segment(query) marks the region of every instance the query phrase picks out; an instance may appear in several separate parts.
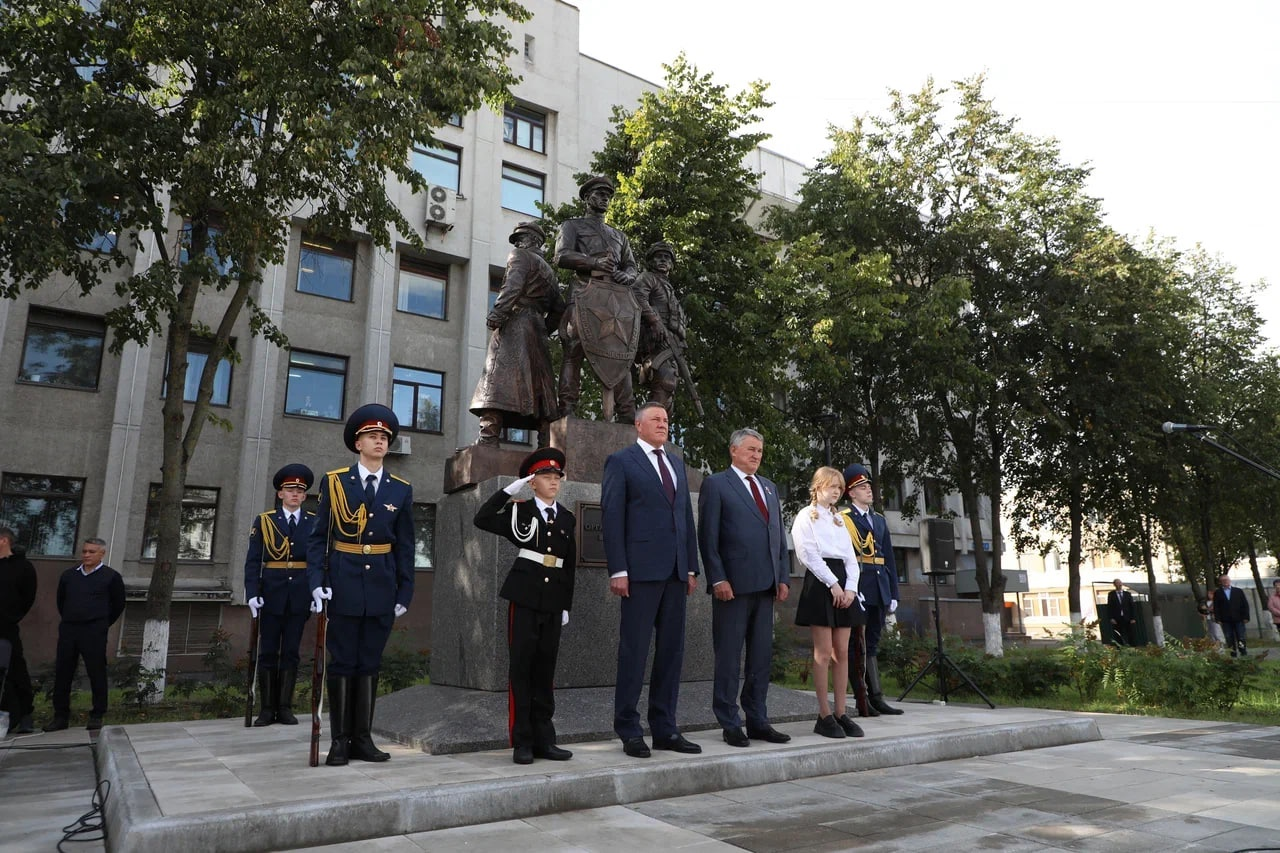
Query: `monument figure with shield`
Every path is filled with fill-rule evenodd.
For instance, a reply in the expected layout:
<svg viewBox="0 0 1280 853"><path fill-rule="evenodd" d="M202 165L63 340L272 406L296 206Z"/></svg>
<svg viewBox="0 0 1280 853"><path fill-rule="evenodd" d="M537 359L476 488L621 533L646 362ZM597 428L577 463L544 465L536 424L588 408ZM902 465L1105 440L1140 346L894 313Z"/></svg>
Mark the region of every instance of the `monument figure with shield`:
<svg viewBox="0 0 1280 853"><path fill-rule="evenodd" d="M626 235L604 223L604 215L615 192L614 184L606 177L592 176L583 183L578 194L586 204L586 216L567 220L561 225L556 244L555 265L575 271L560 329L564 354L558 396L560 416L571 415L580 396L582 361L588 360L603 386L603 419L627 423L634 422L635 407L631 368L640 341L641 309L632 288L638 275L637 265Z"/></svg>

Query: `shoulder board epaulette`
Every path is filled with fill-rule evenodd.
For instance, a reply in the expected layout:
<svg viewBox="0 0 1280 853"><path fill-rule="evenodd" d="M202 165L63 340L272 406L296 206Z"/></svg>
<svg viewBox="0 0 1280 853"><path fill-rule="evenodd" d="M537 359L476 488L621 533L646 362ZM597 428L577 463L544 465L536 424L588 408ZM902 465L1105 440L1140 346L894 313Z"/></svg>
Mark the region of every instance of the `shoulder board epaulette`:
<svg viewBox="0 0 1280 853"><path fill-rule="evenodd" d="M274 518L275 512L274 510L268 510L270 511L265 511L259 514L259 518L265 520L270 520Z"/></svg>
<svg viewBox="0 0 1280 853"><path fill-rule="evenodd" d="M346 466L338 469L336 469L326 472L326 476L345 473L348 471L350 466Z"/></svg>
<svg viewBox="0 0 1280 853"><path fill-rule="evenodd" d="M305 515L311 517L315 517L316 513L312 511L305 511Z"/></svg>
<svg viewBox="0 0 1280 853"><path fill-rule="evenodd" d="M407 485L411 485L410 482L398 476L391 474L390 476L391 478Z"/></svg>
<svg viewBox="0 0 1280 853"><path fill-rule="evenodd" d="M518 504L527 502L527 499L509 498L509 503Z"/></svg>
<svg viewBox="0 0 1280 853"><path fill-rule="evenodd" d="M849 516L851 513L851 508L847 507L839 511L839 515Z"/></svg>

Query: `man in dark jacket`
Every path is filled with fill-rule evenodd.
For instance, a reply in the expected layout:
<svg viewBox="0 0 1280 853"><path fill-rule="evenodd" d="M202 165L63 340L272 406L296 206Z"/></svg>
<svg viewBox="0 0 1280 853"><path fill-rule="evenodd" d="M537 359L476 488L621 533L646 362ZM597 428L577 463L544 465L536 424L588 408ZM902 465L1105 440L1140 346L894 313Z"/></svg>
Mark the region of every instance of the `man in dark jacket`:
<svg viewBox="0 0 1280 853"><path fill-rule="evenodd" d="M87 729L93 731L101 729L107 706L106 644L110 626L123 614L125 607L125 589L121 575L105 564L106 542L99 538L88 538L82 545L80 565L66 570L60 579L55 600L61 618L56 654L54 691L52 699L54 719L43 727L45 732L68 729L70 714L70 691L79 658L83 659L91 687L92 703Z"/></svg>
<svg viewBox="0 0 1280 853"><path fill-rule="evenodd" d="M11 645L11 653L0 701L0 708L10 712L11 732L18 734L33 733L32 711L33 707L33 692L19 631L19 623L29 611L34 602L37 589L37 577L34 568L23 553L13 551L15 533L7 527L0 527L0 640L7 640Z"/></svg>
<svg viewBox="0 0 1280 853"><path fill-rule="evenodd" d="M1220 588L1214 591L1212 605L1214 620L1221 624L1227 646L1232 658L1246 654L1246 627L1250 617L1249 607L1246 594L1241 590L1232 588L1230 576L1225 574L1219 578Z"/></svg>
<svg viewBox="0 0 1280 853"><path fill-rule="evenodd" d="M1129 591L1124 589L1122 580L1118 578L1113 581L1114 589L1108 593L1107 601L1109 620L1113 630L1114 639L1118 645L1134 646L1135 642L1136 613L1132 595Z"/></svg>
<svg viewBox="0 0 1280 853"><path fill-rule="evenodd" d="M561 631L572 605L576 558L575 523L573 514L556 500L564 473L565 455L556 448L545 448L529 455L520 466L520 478L497 492L480 507L473 521L478 528L505 538L519 550L499 594L510 602L508 623L510 716L509 729L515 764L530 764L535 757L557 761L569 760L573 753L557 746L552 718L555 706L553 688ZM533 501L513 500L526 483L533 489Z"/></svg>

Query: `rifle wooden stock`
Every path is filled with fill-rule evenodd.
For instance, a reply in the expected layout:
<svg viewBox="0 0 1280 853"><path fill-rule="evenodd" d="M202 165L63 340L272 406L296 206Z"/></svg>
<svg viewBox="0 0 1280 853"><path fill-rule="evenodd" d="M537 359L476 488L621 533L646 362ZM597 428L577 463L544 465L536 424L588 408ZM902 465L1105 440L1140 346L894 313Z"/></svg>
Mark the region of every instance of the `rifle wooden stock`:
<svg viewBox="0 0 1280 853"><path fill-rule="evenodd" d="M244 723L245 727L253 727L253 710L255 695L258 648L260 621L258 616L251 616L251 623L248 652L248 669L247 696Z"/></svg>
<svg viewBox="0 0 1280 853"><path fill-rule="evenodd" d="M322 699L325 681L325 643L327 623L327 603L318 617L315 648L313 660L312 695L312 726L309 759L309 766L316 768L319 764L319 750L322 722L321 716L322 708Z"/></svg>

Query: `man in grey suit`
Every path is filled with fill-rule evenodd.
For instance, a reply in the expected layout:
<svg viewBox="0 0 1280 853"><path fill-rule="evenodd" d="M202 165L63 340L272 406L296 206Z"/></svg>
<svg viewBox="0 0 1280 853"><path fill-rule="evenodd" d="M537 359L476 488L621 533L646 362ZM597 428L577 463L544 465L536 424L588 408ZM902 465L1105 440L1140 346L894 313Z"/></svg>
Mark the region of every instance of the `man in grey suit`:
<svg viewBox="0 0 1280 853"><path fill-rule="evenodd" d="M686 599L696 588L698 551L690 493L684 463L665 449L668 430L667 409L657 402L646 403L635 416L637 442L607 457L601 487L602 531L612 594L621 597L614 726L627 755L638 758L650 757L637 708L652 639L654 651L649 693L648 721L654 748L696 755L702 747L685 739L677 727L676 710L684 649Z"/></svg>
<svg viewBox="0 0 1280 853"><path fill-rule="evenodd" d="M763 437L756 430L745 428L732 433L729 450L732 467L705 479L700 493L698 536L712 603L712 625L715 662L713 710L729 746L746 747L752 738L778 744L788 742L791 737L772 728L766 707L771 661L774 599L785 602L789 593L789 561L781 510L775 485L757 474L763 455ZM745 644L746 652L746 674L741 690L741 705L747 721L744 733L738 705L739 663Z"/></svg>

